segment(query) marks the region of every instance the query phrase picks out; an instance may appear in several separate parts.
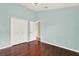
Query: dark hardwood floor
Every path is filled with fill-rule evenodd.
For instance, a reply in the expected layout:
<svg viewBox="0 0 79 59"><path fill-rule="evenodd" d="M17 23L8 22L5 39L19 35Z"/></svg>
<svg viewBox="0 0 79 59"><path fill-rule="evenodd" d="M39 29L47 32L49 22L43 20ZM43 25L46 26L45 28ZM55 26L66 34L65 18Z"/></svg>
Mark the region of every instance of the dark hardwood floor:
<svg viewBox="0 0 79 59"><path fill-rule="evenodd" d="M55 46L51 45L46 43L40 42L37 43L37 41L33 41L31 42L27 42L15 45L11 47L0 50L0 56L79 56L79 53L69 50Z"/></svg>

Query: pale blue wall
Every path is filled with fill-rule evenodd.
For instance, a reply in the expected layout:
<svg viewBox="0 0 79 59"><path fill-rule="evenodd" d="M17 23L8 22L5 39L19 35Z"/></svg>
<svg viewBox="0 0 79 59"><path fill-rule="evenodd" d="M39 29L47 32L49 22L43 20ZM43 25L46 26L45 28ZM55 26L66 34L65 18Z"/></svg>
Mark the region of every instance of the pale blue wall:
<svg viewBox="0 0 79 59"><path fill-rule="evenodd" d="M55 44L69 48L76 50L78 50L79 52L79 6L77 6L75 7L64 8L58 9L53 10L45 11L38 12L38 20L39 18L42 22L42 27L41 32L42 30L42 34L41 37L42 35L42 40L45 41L49 42L53 44Z"/></svg>
<svg viewBox="0 0 79 59"><path fill-rule="evenodd" d="M24 19L29 20L35 20L36 16L35 17L35 12L32 11L27 9L19 4L0 4L0 48L2 48L8 46L10 43L10 20L11 16L14 16L15 17Z"/></svg>

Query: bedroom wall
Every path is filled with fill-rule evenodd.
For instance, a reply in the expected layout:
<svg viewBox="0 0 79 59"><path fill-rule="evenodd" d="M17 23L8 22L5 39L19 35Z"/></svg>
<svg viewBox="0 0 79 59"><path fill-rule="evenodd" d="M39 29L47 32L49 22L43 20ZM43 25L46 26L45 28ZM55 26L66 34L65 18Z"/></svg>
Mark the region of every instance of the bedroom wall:
<svg viewBox="0 0 79 59"><path fill-rule="evenodd" d="M39 19L40 19L42 23L42 27L41 25L42 28L41 30L42 34L41 32L42 36L41 34L41 40L54 44L68 48L79 51L79 46L78 48L79 44L79 6L73 6L75 7L64 8L51 10L47 11L43 11L37 12L38 18Z"/></svg>
<svg viewBox="0 0 79 59"><path fill-rule="evenodd" d="M10 20L12 16L15 17L27 20L35 20L36 16L35 17L35 12L28 9L24 7L19 4L0 4L0 48L2 48L6 47L10 45Z"/></svg>
<svg viewBox="0 0 79 59"><path fill-rule="evenodd" d="M78 44L79 46L79 6L72 7L59 9L51 10L47 11L43 11L35 12L24 7L19 4L0 4L0 48L3 48L8 46L9 44L10 46L10 19L12 16L23 19L28 20L34 20L38 19L41 20L41 35L42 33L41 38L41 40L54 44L55 44L66 47L72 49L79 51Z"/></svg>

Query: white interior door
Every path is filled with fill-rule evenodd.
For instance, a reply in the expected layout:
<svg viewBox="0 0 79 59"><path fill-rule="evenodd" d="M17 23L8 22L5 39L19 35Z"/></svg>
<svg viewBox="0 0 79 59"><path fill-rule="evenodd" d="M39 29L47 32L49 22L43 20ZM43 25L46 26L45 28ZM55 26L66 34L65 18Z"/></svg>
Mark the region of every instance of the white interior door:
<svg viewBox="0 0 79 59"><path fill-rule="evenodd" d="M30 41L36 40L36 37L39 36L40 33L39 32L40 29L38 25L40 25L39 22L41 21L33 21L35 22L31 21L30 22Z"/></svg>
<svg viewBox="0 0 79 59"><path fill-rule="evenodd" d="M28 40L28 21L26 20L15 18L12 17L11 20L11 45L15 45L21 43L29 41Z"/></svg>
<svg viewBox="0 0 79 59"><path fill-rule="evenodd" d="M37 40L36 39L36 22L30 21L30 40L29 41Z"/></svg>

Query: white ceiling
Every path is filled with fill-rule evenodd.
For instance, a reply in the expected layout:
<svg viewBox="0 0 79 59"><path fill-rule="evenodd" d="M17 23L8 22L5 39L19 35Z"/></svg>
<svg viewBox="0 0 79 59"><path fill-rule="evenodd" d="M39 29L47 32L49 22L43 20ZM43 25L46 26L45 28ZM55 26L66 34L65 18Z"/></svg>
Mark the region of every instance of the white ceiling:
<svg viewBox="0 0 79 59"><path fill-rule="evenodd" d="M41 11L53 9L63 8L68 7L78 6L79 4L79 3L39 3L36 5L33 3L24 3L20 4L22 5L29 9L36 11ZM48 8L47 9L47 7L48 7Z"/></svg>

